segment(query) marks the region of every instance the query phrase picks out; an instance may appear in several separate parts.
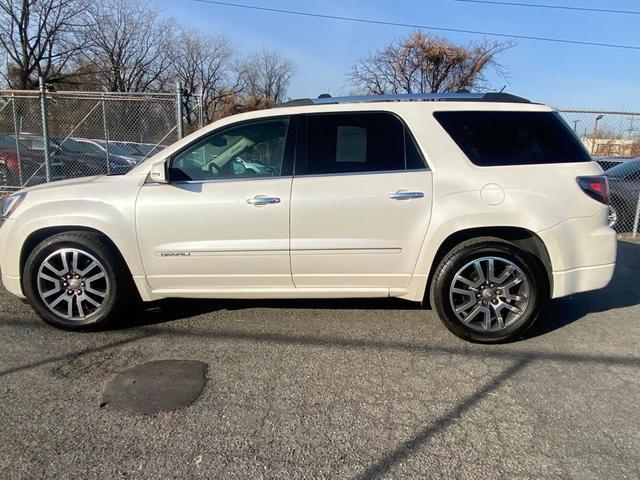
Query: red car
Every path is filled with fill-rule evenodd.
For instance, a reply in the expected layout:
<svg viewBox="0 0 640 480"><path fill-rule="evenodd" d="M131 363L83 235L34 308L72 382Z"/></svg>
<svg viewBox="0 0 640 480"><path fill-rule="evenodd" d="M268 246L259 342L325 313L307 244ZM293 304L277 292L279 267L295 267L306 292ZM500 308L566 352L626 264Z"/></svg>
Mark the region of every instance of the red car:
<svg viewBox="0 0 640 480"><path fill-rule="evenodd" d="M16 140L8 135L4 134L0 134L0 187L13 186L19 186L19 173L18 158L16 152Z"/></svg>

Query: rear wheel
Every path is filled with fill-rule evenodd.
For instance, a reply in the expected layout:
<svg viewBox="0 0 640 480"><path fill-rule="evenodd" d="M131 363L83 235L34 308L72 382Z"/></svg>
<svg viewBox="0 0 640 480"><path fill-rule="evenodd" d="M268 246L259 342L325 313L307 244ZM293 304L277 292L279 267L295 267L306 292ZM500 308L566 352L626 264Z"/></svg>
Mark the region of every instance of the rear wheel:
<svg viewBox="0 0 640 480"><path fill-rule="evenodd" d="M24 271L24 291L30 303L44 321L59 328L70 330L86 330L102 328L115 322L132 303L132 287L129 273L122 261L102 236L89 232L68 232L55 235L38 244L28 257Z"/></svg>
<svg viewBox="0 0 640 480"><path fill-rule="evenodd" d="M537 259L513 244L496 238L480 238L465 242L450 252L439 265L434 276L431 288L431 301L445 326L456 335L467 340L483 343L497 343L516 339L535 322L548 296L548 281Z"/></svg>

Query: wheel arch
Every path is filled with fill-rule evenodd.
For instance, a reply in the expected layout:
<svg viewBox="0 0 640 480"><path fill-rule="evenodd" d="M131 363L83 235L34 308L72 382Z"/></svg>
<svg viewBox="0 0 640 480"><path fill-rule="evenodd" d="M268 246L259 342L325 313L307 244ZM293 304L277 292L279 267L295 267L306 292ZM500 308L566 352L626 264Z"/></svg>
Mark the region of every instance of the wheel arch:
<svg viewBox="0 0 640 480"><path fill-rule="evenodd" d="M26 238L21 247L19 263L19 270L21 278L24 278L24 270L26 262L30 254L40 242L56 234L71 232L88 232L100 235L122 262L127 271L133 280L133 275L129 265L120 249L112 239L108 235L101 231L91 227L76 225L66 225L64 226L51 226L38 229L30 233Z"/></svg>
<svg viewBox="0 0 640 480"><path fill-rule="evenodd" d="M487 237L492 237L511 242L521 249L532 255L538 262L545 272L548 280L549 292L553 291L553 268L550 256L546 246L541 238L532 231L522 227L508 226L501 226L497 227L479 227L464 229L450 234L440 245L437 250L430 267L425 289L424 302L429 305L429 293L434 275L439 264L450 251L456 246L462 242L476 238Z"/></svg>

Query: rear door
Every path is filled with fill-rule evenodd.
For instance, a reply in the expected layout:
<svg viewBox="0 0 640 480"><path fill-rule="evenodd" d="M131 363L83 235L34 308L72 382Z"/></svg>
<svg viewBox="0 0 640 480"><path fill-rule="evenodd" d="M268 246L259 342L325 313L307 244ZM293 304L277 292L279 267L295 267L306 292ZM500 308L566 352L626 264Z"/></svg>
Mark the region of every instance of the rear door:
<svg viewBox="0 0 640 480"><path fill-rule="evenodd" d="M295 286L301 288L403 288L409 284L430 218L432 190L432 178L408 130L399 118L389 112L359 112L306 115L300 128L307 133L301 136L307 140L298 147L291 199L291 267Z"/></svg>

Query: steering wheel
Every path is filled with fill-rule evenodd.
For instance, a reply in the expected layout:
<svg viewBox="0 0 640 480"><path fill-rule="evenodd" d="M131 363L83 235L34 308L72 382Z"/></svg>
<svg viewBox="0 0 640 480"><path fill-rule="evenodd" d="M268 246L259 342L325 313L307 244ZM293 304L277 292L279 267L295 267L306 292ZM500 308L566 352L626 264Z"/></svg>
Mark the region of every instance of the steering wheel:
<svg viewBox="0 0 640 480"><path fill-rule="evenodd" d="M220 173L220 168L214 163L216 162L211 161L208 166L209 172L212 176L218 176Z"/></svg>

